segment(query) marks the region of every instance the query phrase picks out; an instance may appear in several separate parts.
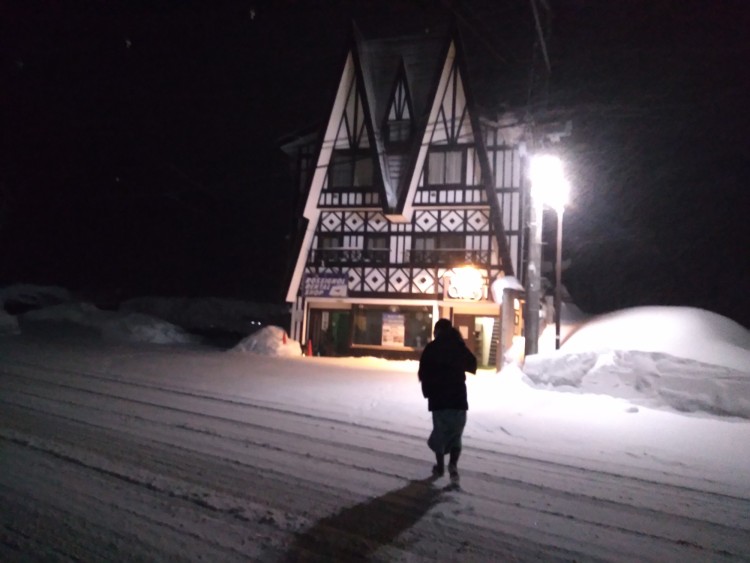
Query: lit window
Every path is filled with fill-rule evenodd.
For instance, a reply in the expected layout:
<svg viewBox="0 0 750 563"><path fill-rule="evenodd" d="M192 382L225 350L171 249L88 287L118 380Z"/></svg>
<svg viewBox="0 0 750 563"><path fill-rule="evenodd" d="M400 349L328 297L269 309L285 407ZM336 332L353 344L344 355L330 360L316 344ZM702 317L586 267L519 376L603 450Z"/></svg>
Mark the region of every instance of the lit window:
<svg viewBox="0 0 750 563"><path fill-rule="evenodd" d="M429 308L407 306L395 307L363 306L353 311L353 327L352 342L354 346L394 347L403 347L420 349L424 347L430 339L432 331L432 315Z"/></svg>

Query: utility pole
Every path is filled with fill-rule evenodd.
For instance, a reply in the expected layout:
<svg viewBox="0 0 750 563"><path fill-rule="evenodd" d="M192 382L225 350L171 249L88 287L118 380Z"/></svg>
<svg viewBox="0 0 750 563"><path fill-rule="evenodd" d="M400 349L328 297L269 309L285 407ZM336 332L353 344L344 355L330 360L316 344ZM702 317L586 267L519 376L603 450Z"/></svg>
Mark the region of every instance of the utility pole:
<svg viewBox="0 0 750 563"><path fill-rule="evenodd" d="M543 200L539 197L535 197L530 178L530 161L536 150L539 139L535 139L536 125L532 100L534 93L538 71L536 64L532 63L529 97L530 111L527 133L523 180L524 193L529 196L528 227L529 245L525 284L526 298L524 312L525 355L532 355L538 353L538 348L540 317L542 245ZM544 65L541 73L543 82L542 98L546 108L548 89L548 80L551 73L551 67L544 30L536 0L529 0L533 16L537 38L537 45L543 57ZM549 4L542 0L542 5L548 18L550 11Z"/></svg>
<svg viewBox="0 0 750 563"><path fill-rule="evenodd" d="M524 328L525 340L525 355L532 355L538 352L539 327L540 321L541 275L543 203L539 197L535 197L531 188L529 173L529 165L533 150L533 136L526 147L524 162L524 169L523 180L525 193L530 195L529 222L529 243L527 269L525 283L525 291L526 295Z"/></svg>

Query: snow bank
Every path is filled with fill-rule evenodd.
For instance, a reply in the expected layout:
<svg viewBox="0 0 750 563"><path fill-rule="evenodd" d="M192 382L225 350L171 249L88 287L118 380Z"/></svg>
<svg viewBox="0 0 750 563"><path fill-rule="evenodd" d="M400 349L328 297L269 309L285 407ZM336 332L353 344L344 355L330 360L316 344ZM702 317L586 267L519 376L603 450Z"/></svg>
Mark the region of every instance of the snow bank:
<svg viewBox="0 0 750 563"><path fill-rule="evenodd" d="M194 342L193 338L180 328L164 321L145 315L134 313L121 313L101 310L89 303L66 303L63 304L27 312L21 316L22 321L48 321L72 324L92 329L108 340L123 342L135 342L165 344L185 344Z"/></svg>
<svg viewBox="0 0 750 563"><path fill-rule="evenodd" d="M247 352L270 356L299 357L303 354L300 343L294 340L289 339L284 329L276 326L267 326L242 340L233 350L241 352Z"/></svg>
<svg viewBox="0 0 750 563"><path fill-rule="evenodd" d="M562 347L567 353L582 351L603 353L618 350L635 350L645 352L661 352L706 363L722 365L740 370L747 369L750 364L748 353L750 349L750 332L736 322L715 313L695 308L680 307L653 306L632 308L597 317L582 325L570 335Z"/></svg>
<svg viewBox="0 0 750 563"><path fill-rule="evenodd" d="M728 318L706 311L683 307L641 307L604 315L579 323L583 316L575 307L567 306L563 308L563 335L568 335L559 351L554 351L554 326L546 328L542 353L525 358L518 384L567 392L607 395L651 407L750 418L750 332ZM291 340L279 326L267 326L255 332L250 329L260 316L280 312L279 305L266 306L222 299L187 300L151 298L131 301L119 311L104 311L89 303L68 302L44 307L45 303L71 298L65 289L30 286L13 286L2 291L2 298L38 308L19 316L21 330L26 322L51 321L86 327L106 340L166 344L198 343L195 339L173 323L134 310L141 308L158 312L158 316L171 317L187 328L212 328L254 332L232 350L268 356L299 357L303 354L299 342ZM385 371L403 369L403 363L371 358L355 360L361 366ZM0 334L18 332L19 322L4 311L0 317ZM503 372L503 381L508 379L509 365ZM316 362L325 364L329 359L315 358ZM415 372L417 368L415 361L408 371Z"/></svg>
<svg viewBox="0 0 750 563"><path fill-rule="evenodd" d="M41 286L26 284L16 284L0 288L0 304L8 313L15 314L52 305L69 302L72 298L68 290L54 286Z"/></svg>
<svg viewBox="0 0 750 563"><path fill-rule="evenodd" d="M114 314L101 325L101 330L104 337L111 340L133 342L144 342L158 344L186 344L194 342L195 338L186 333L183 329L165 321L137 313Z"/></svg>
<svg viewBox="0 0 750 563"><path fill-rule="evenodd" d="M530 356L525 359L523 371L529 383L536 386L591 393L605 394L656 407L669 407L682 411L701 412L750 418L750 333L733 321L711 312L686 307L642 307L609 314L591 320L576 330L559 351Z"/></svg>
<svg viewBox="0 0 750 563"><path fill-rule="evenodd" d="M257 330L262 326L287 313L287 307L282 305L258 303L236 300L213 298L178 298L144 297L124 301L119 310L143 313L160 318L190 330L220 330L242 334L249 334Z"/></svg>

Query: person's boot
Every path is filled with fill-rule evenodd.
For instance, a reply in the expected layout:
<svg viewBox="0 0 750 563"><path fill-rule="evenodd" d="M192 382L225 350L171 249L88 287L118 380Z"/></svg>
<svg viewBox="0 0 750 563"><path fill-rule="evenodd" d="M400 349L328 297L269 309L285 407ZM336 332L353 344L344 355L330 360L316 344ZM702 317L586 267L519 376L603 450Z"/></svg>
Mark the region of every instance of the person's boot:
<svg viewBox="0 0 750 563"><path fill-rule="evenodd" d="M457 468L457 463L460 456L461 450L460 448L453 448L450 450L449 465L448 467L450 479L452 484L457 485L459 484L459 476Z"/></svg>
<svg viewBox="0 0 750 563"><path fill-rule="evenodd" d="M432 471L433 476L440 477L444 475L445 468L444 465L444 456L440 454L436 454L436 461L437 463L433 466Z"/></svg>

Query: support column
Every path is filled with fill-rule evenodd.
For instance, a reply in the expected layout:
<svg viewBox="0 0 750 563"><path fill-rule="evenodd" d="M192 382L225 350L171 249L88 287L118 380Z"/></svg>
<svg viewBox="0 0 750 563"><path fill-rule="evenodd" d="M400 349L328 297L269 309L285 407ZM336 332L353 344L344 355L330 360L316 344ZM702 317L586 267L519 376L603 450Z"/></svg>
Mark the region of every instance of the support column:
<svg viewBox="0 0 750 563"><path fill-rule="evenodd" d="M529 230L529 247L526 282L525 323L525 354L529 355L538 353L539 326L541 290L542 219L543 215L543 202L537 197L535 198L531 192L527 173L524 180L527 191L530 195ZM525 169L528 173L528 164Z"/></svg>
<svg viewBox="0 0 750 563"><path fill-rule="evenodd" d="M498 370L502 368L506 363L505 356L512 346L515 329L515 311L514 302L517 292L506 288L503 292L502 296L501 319L501 329L500 340L498 350Z"/></svg>

